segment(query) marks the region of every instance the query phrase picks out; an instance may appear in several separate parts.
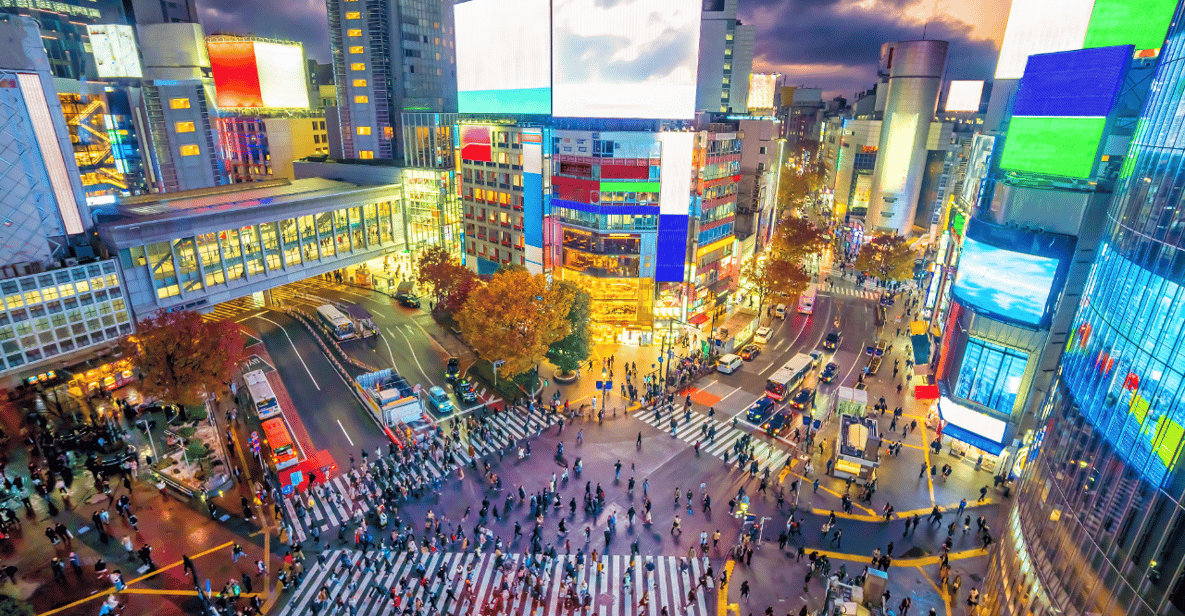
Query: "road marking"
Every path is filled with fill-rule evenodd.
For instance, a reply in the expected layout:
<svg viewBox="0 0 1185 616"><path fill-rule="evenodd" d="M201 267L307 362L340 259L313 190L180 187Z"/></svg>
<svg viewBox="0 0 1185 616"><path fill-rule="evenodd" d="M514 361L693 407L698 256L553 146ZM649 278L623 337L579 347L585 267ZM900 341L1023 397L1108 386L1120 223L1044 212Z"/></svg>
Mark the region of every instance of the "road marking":
<svg viewBox="0 0 1185 616"><path fill-rule="evenodd" d="M942 589L929 578L929 574L920 565L916 566L924 579L937 591L944 601L945 610L946 616L952 616L952 608L949 595L944 589Z"/></svg>
<svg viewBox="0 0 1185 616"><path fill-rule="evenodd" d="M396 364L393 356L393 352L389 344L389 343L385 337L380 336L383 340L388 350L389 357L391 364L392 368L396 368Z"/></svg>
<svg viewBox="0 0 1185 616"><path fill-rule="evenodd" d="M354 443L350 437L344 426L338 418L337 422L343 433L346 437L351 447L354 447Z"/></svg>
<svg viewBox="0 0 1185 616"><path fill-rule="evenodd" d="M254 315L254 317L272 324L281 330L293 348L294 352L300 360L312 382L319 392L321 389L315 380L309 368L284 327L275 322L260 315Z"/></svg>
<svg viewBox="0 0 1185 616"><path fill-rule="evenodd" d="M412 355L421 373L425 378L425 380L435 386L436 384L427 374L424 370L413 347L409 337L404 333L402 329L398 329L400 335L403 336L408 344L408 348Z"/></svg>

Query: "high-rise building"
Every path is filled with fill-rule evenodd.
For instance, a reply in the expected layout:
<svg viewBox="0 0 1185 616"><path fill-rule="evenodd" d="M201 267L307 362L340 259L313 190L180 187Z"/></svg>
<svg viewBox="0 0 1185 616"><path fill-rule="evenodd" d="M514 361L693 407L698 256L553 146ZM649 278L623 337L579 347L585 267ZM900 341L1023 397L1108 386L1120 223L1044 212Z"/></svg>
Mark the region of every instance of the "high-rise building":
<svg viewBox="0 0 1185 616"><path fill-rule="evenodd" d="M327 0L332 58L337 91L337 119L340 126L342 155L346 159L403 159L401 121L403 112L455 112L457 108L457 84L453 19L453 0Z"/></svg>
<svg viewBox="0 0 1185 616"><path fill-rule="evenodd" d="M756 26L742 24L737 18L737 0L703 0L699 43L698 80L696 91L696 109L700 111L745 113L747 109L756 33Z"/></svg>
<svg viewBox="0 0 1185 616"><path fill-rule="evenodd" d="M10 1L0 2L0 15L17 15L32 18L38 25L53 76L68 79L94 79L97 74L90 48L88 26L103 24L133 24L122 0L59 0L52 2L24 2Z"/></svg>
<svg viewBox="0 0 1185 616"><path fill-rule="evenodd" d="M1029 57L1012 108L1001 164L1027 167L1041 160L1023 151L1042 135L1087 135L1044 147L1047 159L1063 175L1074 176L1107 155L1115 189L1105 216L1098 217L1102 238L1079 297L1066 296L1078 313L1061 330L1065 343L1044 406L1003 532L989 566L984 608L995 614L1076 614L1171 615L1185 613L1185 545L1180 541L1185 480L1181 463L1185 416L1179 393L1182 372L1179 357L1185 325L1180 263L1185 262L1181 231L1185 208L1178 186L1182 178L1179 112L1185 80L1185 11L1171 3L1111 3L1142 11L1139 28L1129 20L1113 18L1115 8L1096 1L1095 10L1106 9L1077 40L1123 46L1094 48ZM1125 157L1089 145L1100 127L1105 141L1112 119L1096 104L1107 97L1091 96L1070 107L1040 109L1024 101L1031 73L1056 58L1078 55L1078 68L1106 74L1114 53L1121 66L1152 63L1162 53L1140 114ZM1164 47L1153 39L1173 22ZM1085 86L1096 95L1108 90ZM1128 76L1122 84L1142 81ZM1106 85L1110 78L1089 81ZM1008 147L1023 146L1009 155Z"/></svg>
<svg viewBox="0 0 1185 616"><path fill-rule="evenodd" d="M310 156L329 155L327 124L323 116L307 113L291 116L225 115L217 119L219 146L232 183L248 182L280 178L294 179L293 162Z"/></svg>
<svg viewBox="0 0 1185 616"><path fill-rule="evenodd" d="M125 11L131 24L187 23L199 23L199 17L195 0L122 0Z"/></svg>

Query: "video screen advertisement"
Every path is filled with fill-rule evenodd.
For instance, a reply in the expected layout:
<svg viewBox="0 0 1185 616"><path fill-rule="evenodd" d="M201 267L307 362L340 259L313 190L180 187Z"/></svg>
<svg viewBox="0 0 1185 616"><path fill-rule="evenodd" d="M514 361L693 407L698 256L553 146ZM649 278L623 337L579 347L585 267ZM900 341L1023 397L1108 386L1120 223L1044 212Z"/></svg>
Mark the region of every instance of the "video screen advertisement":
<svg viewBox="0 0 1185 616"><path fill-rule="evenodd" d="M552 114L558 117L604 118L689 119L694 118L702 0L552 0Z"/></svg>
<svg viewBox="0 0 1185 616"><path fill-rule="evenodd" d="M299 44L282 44L249 40L208 40L207 45L219 108L294 108L307 109L309 105L306 72L303 49Z"/></svg>
<svg viewBox="0 0 1185 616"><path fill-rule="evenodd" d="M1007 323L1034 328L1047 328L1064 281L1075 242L1072 236L1048 233L1035 233L997 225L973 218L968 224L953 290L954 297L967 308Z"/></svg>
<svg viewBox="0 0 1185 616"><path fill-rule="evenodd" d="M458 110L462 113L496 113L549 114L551 110L551 29L550 22L551 0L471 0L454 6L458 92Z"/></svg>

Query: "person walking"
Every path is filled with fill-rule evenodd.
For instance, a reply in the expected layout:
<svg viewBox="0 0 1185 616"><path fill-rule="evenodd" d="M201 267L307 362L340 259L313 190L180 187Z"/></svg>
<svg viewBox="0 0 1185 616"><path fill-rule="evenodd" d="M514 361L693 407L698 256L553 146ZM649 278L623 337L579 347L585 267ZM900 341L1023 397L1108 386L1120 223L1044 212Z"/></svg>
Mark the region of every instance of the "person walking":
<svg viewBox="0 0 1185 616"><path fill-rule="evenodd" d="M744 580L741 584L740 589L741 597L747 600L749 596L750 592L750 586L748 580Z"/></svg>

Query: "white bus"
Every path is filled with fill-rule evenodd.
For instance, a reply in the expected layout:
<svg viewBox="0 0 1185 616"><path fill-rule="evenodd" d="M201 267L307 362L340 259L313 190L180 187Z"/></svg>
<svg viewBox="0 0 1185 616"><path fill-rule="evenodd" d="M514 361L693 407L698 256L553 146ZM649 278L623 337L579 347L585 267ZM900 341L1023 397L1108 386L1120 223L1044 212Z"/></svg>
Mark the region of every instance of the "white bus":
<svg viewBox="0 0 1185 616"><path fill-rule="evenodd" d="M264 420L280 414L281 408L263 371L257 370L243 375L250 404L257 413L260 419Z"/></svg>
<svg viewBox="0 0 1185 616"><path fill-rule="evenodd" d="M317 311L321 320L329 329L338 340L344 340L356 337L355 329L352 321L348 318L335 307L327 304L317 307Z"/></svg>
<svg viewBox="0 0 1185 616"><path fill-rule="evenodd" d="M814 360L810 355L799 353L793 357L773 374L768 379L765 390L767 396L777 401L783 401L796 389L801 385L814 365Z"/></svg>
<svg viewBox="0 0 1185 616"><path fill-rule="evenodd" d="M800 295L798 310L800 314L813 314L813 308L817 294L817 284L811 282L807 287Z"/></svg>

